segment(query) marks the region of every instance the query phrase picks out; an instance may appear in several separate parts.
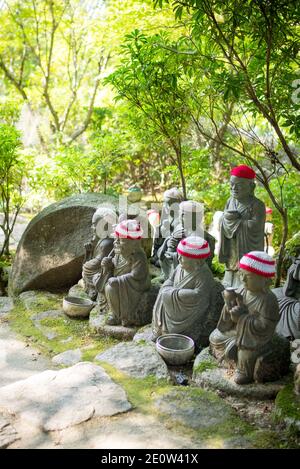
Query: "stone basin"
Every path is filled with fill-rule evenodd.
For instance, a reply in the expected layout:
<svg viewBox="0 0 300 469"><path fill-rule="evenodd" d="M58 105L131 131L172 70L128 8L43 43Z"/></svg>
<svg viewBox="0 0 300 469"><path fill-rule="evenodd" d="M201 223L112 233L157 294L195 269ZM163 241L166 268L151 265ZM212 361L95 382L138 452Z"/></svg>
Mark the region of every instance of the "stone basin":
<svg viewBox="0 0 300 469"><path fill-rule="evenodd" d="M179 334L166 334L159 337L156 342L156 348L159 353L168 365L183 365L187 363L194 355L195 345L193 339L187 336Z"/></svg>
<svg viewBox="0 0 300 469"><path fill-rule="evenodd" d="M87 298L76 297L72 296L68 296L63 299L63 312L70 317L77 317L79 318L88 317L90 312L95 305L95 303L91 300Z"/></svg>

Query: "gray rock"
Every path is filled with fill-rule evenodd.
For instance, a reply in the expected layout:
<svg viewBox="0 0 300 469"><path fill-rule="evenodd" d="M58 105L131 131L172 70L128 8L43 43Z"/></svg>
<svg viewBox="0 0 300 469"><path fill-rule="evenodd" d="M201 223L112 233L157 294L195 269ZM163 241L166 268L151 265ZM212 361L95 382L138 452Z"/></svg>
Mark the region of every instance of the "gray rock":
<svg viewBox="0 0 300 469"><path fill-rule="evenodd" d="M4 314L10 312L13 308L14 307L13 300L9 297L0 297L0 314Z"/></svg>
<svg viewBox="0 0 300 469"><path fill-rule="evenodd" d="M19 438L18 434L16 430L12 425L9 418L8 418L4 416L0 415L0 449L4 449L8 447L11 444L15 442Z"/></svg>
<svg viewBox="0 0 300 469"><path fill-rule="evenodd" d="M85 362L57 371L48 370L28 378L0 388L0 406L4 411L14 415L45 431L56 431L72 426L96 417L109 416L128 411L131 407L122 388L114 383L102 368L91 363Z"/></svg>
<svg viewBox="0 0 300 469"><path fill-rule="evenodd" d="M100 314L97 306L90 312L89 321L89 326L92 332L99 335L104 336L109 336L117 339L124 340L132 340L137 331L137 328L131 327L125 327L120 325L118 326L111 326L106 324L106 315Z"/></svg>
<svg viewBox="0 0 300 469"><path fill-rule="evenodd" d="M57 301L61 299L61 296L59 295L44 291L27 291L25 292L20 294L18 298L20 302L24 305L27 310L29 311L38 307L42 306L45 302L50 301Z"/></svg>
<svg viewBox="0 0 300 469"><path fill-rule="evenodd" d="M137 331L133 338L133 341L138 342L148 342L151 344L153 344L152 340L151 342L152 331L152 327L148 325L147 325Z"/></svg>
<svg viewBox="0 0 300 469"><path fill-rule="evenodd" d="M286 382L286 378L279 381L260 384L254 383L243 385L238 385L235 383L233 378L234 374L233 370L226 370L228 369L214 367L203 371L194 367L193 377L194 383L202 388L225 392L225 394L247 398L251 398L263 400L271 399L275 398L278 392L282 389Z"/></svg>
<svg viewBox="0 0 300 469"><path fill-rule="evenodd" d="M64 318L65 316L62 310L48 310L50 311L45 311L31 316L31 320L32 320L36 328L42 332L45 337L49 340L52 340L57 337L57 334L53 331L47 327L42 324L41 323L42 320L48 318Z"/></svg>
<svg viewBox="0 0 300 469"><path fill-rule="evenodd" d="M160 379L169 377L168 369L165 363L155 349L154 344L153 346L146 344L128 343L124 342L118 344L115 346L96 356L96 360L107 362L128 375L137 378L144 378L148 376L156 376L156 378Z"/></svg>
<svg viewBox="0 0 300 469"><path fill-rule="evenodd" d="M80 349L75 349L73 350L68 350L57 355L52 358L52 362L56 364L69 366L74 365L79 362L81 361L82 355L82 354Z"/></svg>
<svg viewBox="0 0 300 469"><path fill-rule="evenodd" d="M208 369L215 368L219 365L217 365L217 360L211 355L209 351L209 347L207 347L202 350L196 357L193 366L193 372L196 378L197 374L204 371Z"/></svg>
<svg viewBox="0 0 300 469"><path fill-rule="evenodd" d="M174 389L161 397L156 401L155 405L160 412L167 415L170 419L193 429L208 429L212 427L219 426L227 422L234 414L229 404L228 404L216 396L212 396L208 399L206 394L195 393L193 389Z"/></svg>
<svg viewBox="0 0 300 469"><path fill-rule="evenodd" d="M97 207L104 203L116 206L118 199L104 195L87 193L69 197L59 202L52 204L40 212L28 225L18 245L9 285L9 291L15 294L28 290L43 289L51 291L74 285L81 277L82 264L84 253L84 244L91 236L90 229L92 216Z"/></svg>

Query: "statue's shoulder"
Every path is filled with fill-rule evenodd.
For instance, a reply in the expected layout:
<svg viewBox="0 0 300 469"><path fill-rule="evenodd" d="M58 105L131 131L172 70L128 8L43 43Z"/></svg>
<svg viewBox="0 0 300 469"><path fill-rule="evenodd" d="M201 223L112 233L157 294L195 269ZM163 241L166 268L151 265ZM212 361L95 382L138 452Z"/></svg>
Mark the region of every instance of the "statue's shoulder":
<svg viewBox="0 0 300 469"><path fill-rule="evenodd" d="M254 204L261 209L265 210L265 206L264 202L259 199L255 196L253 196L253 204Z"/></svg>

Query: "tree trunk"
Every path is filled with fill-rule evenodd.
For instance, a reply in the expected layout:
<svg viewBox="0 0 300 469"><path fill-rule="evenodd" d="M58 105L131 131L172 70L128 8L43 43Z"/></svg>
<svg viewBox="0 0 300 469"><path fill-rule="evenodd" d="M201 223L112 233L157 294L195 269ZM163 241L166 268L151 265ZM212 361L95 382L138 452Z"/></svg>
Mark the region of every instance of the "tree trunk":
<svg viewBox="0 0 300 469"><path fill-rule="evenodd" d="M281 241L278 258L277 262L276 269L275 288L280 286L281 275L282 269L285 250L285 247L288 235L288 218L287 211L284 207L280 213L282 220L283 225L282 228L282 236Z"/></svg>

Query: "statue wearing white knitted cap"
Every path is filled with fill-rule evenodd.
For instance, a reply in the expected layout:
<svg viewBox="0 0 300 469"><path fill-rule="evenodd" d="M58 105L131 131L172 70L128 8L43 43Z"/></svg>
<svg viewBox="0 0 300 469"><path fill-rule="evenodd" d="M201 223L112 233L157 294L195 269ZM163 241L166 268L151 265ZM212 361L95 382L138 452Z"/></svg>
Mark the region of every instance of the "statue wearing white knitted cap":
<svg viewBox="0 0 300 469"><path fill-rule="evenodd" d="M191 236L198 236L202 237L208 242L210 249L210 253L206 260L207 265L211 265L215 246L215 240L209 233L204 230L203 223L203 205L195 201L189 200L180 203L178 209L178 216L176 225L172 233L164 239L163 243L158 252L158 256L163 274L165 280L168 279L178 264L178 260L177 247L180 241L186 237Z"/></svg>
<svg viewBox="0 0 300 469"><path fill-rule="evenodd" d="M236 384L246 384L254 381L258 382L271 381L275 380L288 371L289 363L289 349L288 342L274 334L279 318L279 309L276 297L269 288L270 280L275 274L275 261L267 253L260 251L252 251L241 258L239 265L241 278L245 286L238 288L234 293L231 288L230 294L226 295L226 289L224 297L230 296L231 301L226 301L217 327L210 335L210 347L213 354L220 362L224 362L228 366L236 366L235 379Z"/></svg>
<svg viewBox="0 0 300 469"><path fill-rule="evenodd" d="M245 165L239 165L231 170L230 184L231 190L231 196L227 201L221 221L219 261L226 264L226 268L223 283L225 287L237 287L241 285L241 280L239 274L238 264L241 257L245 254L251 251L263 251L264 247L265 207L264 203L254 196L255 184L255 172L249 167Z"/></svg>
<svg viewBox="0 0 300 469"><path fill-rule="evenodd" d="M139 309L142 304L143 295L150 289L151 285L148 268L147 258L145 253L141 246L142 232L140 225L136 220L124 220L117 225L114 232L115 238L114 244L115 258L105 257L102 261L101 265L102 273L102 279L105 278L105 282L101 281L96 285L99 292L104 292L108 305L109 314L106 323L113 326L118 325L122 325L126 327L143 325L143 312Z"/></svg>
<svg viewBox="0 0 300 469"><path fill-rule="evenodd" d="M216 283L210 270L205 261L210 256L210 250L208 242L202 238L196 236L192 236L184 239L179 242L177 249L179 264L168 280L162 285L153 310L152 328L153 332L152 340L154 341L160 335L167 333L177 333L186 335L192 338L198 346L203 338L207 338L215 326L218 319L215 316L216 298L217 292Z"/></svg>
<svg viewBox="0 0 300 469"><path fill-rule="evenodd" d="M91 299L95 300L98 295L93 283L93 276L100 272L102 259L112 251L113 247L113 238L110 236L113 230L112 226L117 222L117 214L113 209L104 206L97 209L93 216L91 229L92 233L92 240L85 244L86 253L83 265L82 276L86 293L88 294Z"/></svg>

